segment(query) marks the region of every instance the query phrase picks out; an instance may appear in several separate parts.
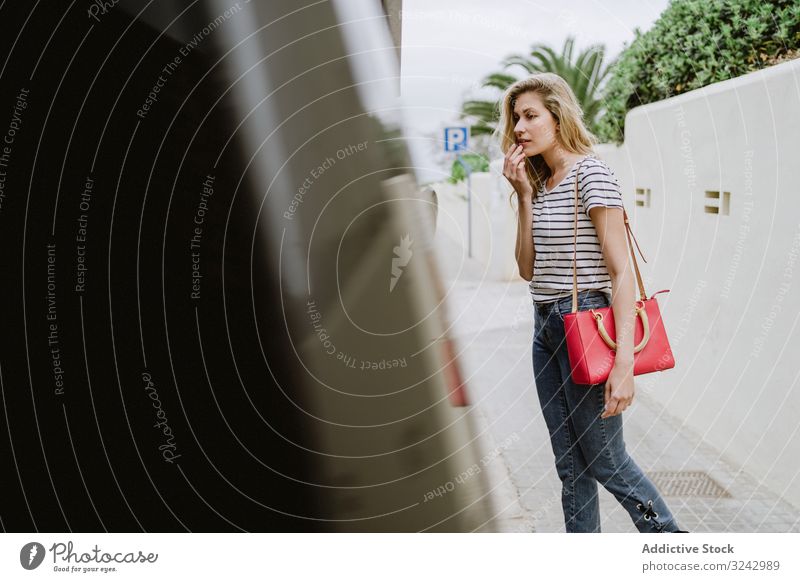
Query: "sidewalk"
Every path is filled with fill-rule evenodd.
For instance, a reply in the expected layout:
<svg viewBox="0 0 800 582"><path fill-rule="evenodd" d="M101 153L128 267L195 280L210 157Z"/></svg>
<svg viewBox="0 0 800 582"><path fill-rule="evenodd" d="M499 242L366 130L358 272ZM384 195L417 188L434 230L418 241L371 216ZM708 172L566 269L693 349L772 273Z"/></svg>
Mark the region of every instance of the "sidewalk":
<svg viewBox="0 0 800 582"><path fill-rule="evenodd" d="M564 532L560 483L555 472L553 454L536 393L531 362L533 327L532 304L526 283L521 279L507 283L488 280L481 265L470 258L446 235L437 233L436 247L445 286L448 291L447 303L460 362L480 424L483 450L491 453L494 460L489 472L499 531L516 532ZM641 391L624 415L624 431L629 453L658 486L682 528L694 532L800 532L800 512L749 475L733 466L717 451ZM636 532L629 515L603 487L599 485L602 528L603 532Z"/></svg>

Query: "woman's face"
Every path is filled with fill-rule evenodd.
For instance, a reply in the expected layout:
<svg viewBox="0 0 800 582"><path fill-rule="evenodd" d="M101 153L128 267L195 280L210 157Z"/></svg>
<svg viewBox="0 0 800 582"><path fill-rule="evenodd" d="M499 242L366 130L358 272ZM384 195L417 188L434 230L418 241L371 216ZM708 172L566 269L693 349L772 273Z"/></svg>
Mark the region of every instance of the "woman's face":
<svg viewBox="0 0 800 582"><path fill-rule="evenodd" d="M513 120L515 124L514 131L517 143L522 145L524 154L528 157L540 154L556 145L557 124L555 118L546 108L539 94L534 92L526 92L518 96L514 107Z"/></svg>

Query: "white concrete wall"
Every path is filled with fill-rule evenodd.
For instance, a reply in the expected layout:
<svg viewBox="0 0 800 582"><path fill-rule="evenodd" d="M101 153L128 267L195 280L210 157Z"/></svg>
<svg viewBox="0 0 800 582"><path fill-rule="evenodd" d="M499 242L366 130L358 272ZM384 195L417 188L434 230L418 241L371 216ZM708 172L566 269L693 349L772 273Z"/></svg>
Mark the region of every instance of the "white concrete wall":
<svg viewBox="0 0 800 582"><path fill-rule="evenodd" d="M485 277L490 280L508 280L519 279L514 254L514 248L516 237L516 212L508 202L507 195L511 190L510 184L501 197L499 180L505 181L501 173L487 172L477 172L472 174L471 184L472 190L472 244L473 258L482 265ZM464 181L454 185L444 182L433 184L438 200L437 230L446 235L461 246L466 258L468 251L468 222L467 185Z"/></svg>
<svg viewBox="0 0 800 582"><path fill-rule="evenodd" d="M490 172L477 172L472 174L473 205L472 210L473 238L473 257L484 267L486 279L504 281L521 281L514 255L517 223L515 201L509 202L510 184L502 175L502 159L491 162ZM465 258L467 254L468 213L466 180L454 185L444 182L431 185L437 193L439 203L437 229L462 246Z"/></svg>
<svg viewBox="0 0 800 582"><path fill-rule="evenodd" d="M754 476L768 488L800 507L800 240L800 190L797 177L800 157L800 59L632 110L627 117L624 146L603 146L597 149L620 180L632 225L648 263L640 263L648 294L667 287L671 292L658 296L676 359L676 369L637 378L637 389L649 393L721 451L724 457ZM704 191L730 191L730 214L723 215L704 213ZM651 206L638 208L634 202L635 188L650 188Z"/></svg>

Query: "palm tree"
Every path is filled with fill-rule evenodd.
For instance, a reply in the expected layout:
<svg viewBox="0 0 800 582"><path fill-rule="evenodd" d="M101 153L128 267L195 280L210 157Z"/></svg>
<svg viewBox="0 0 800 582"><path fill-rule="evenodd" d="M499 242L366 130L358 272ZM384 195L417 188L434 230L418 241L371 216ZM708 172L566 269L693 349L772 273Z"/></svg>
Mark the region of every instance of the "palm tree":
<svg viewBox="0 0 800 582"><path fill-rule="evenodd" d="M515 66L522 67L528 75L540 72L553 72L563 77L572 88L585 114L585 120L590 130L595 131L597 118L602 108L602 101L598 96L598 91L609 69L603 66L605 47L601 44L593 45L582 51L573 62L574 37L568 37L559 56L551 47L541 44L534 44L531 48L530 55L510 55L503 60L502 65L505 70ZM471 135L484 135L492 133L499 118L499 99L494 101L480 100L466 100L462 105L461 119L470 117L475 119L471 131ZM519 78L504 72L490 73L484 80L482 86L503 91Z"/></svg>

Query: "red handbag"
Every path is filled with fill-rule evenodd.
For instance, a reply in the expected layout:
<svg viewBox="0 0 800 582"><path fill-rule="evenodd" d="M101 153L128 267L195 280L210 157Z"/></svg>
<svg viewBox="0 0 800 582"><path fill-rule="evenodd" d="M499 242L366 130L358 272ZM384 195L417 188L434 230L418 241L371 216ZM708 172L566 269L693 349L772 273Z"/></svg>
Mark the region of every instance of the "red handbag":
<svg viewBox="0 0 800 582"><path fill-rule="evenodd" d="M575 184L575 219L573 265L573 288L571 313L564 314L565 334L573 382L577 384L597 384L606 382L614 363L616 344L615 323L611 306L578 312L577 265L577 221L579 164ZM633 263L640 296L636 303L634 339L634 376L673 368L675 364L655 294L670 291L666 289L654 293L648 300L631 241L632 233L624 207L623 212L629 248ZM636 247L645 262L639 246L636 241Z"/></svg>

